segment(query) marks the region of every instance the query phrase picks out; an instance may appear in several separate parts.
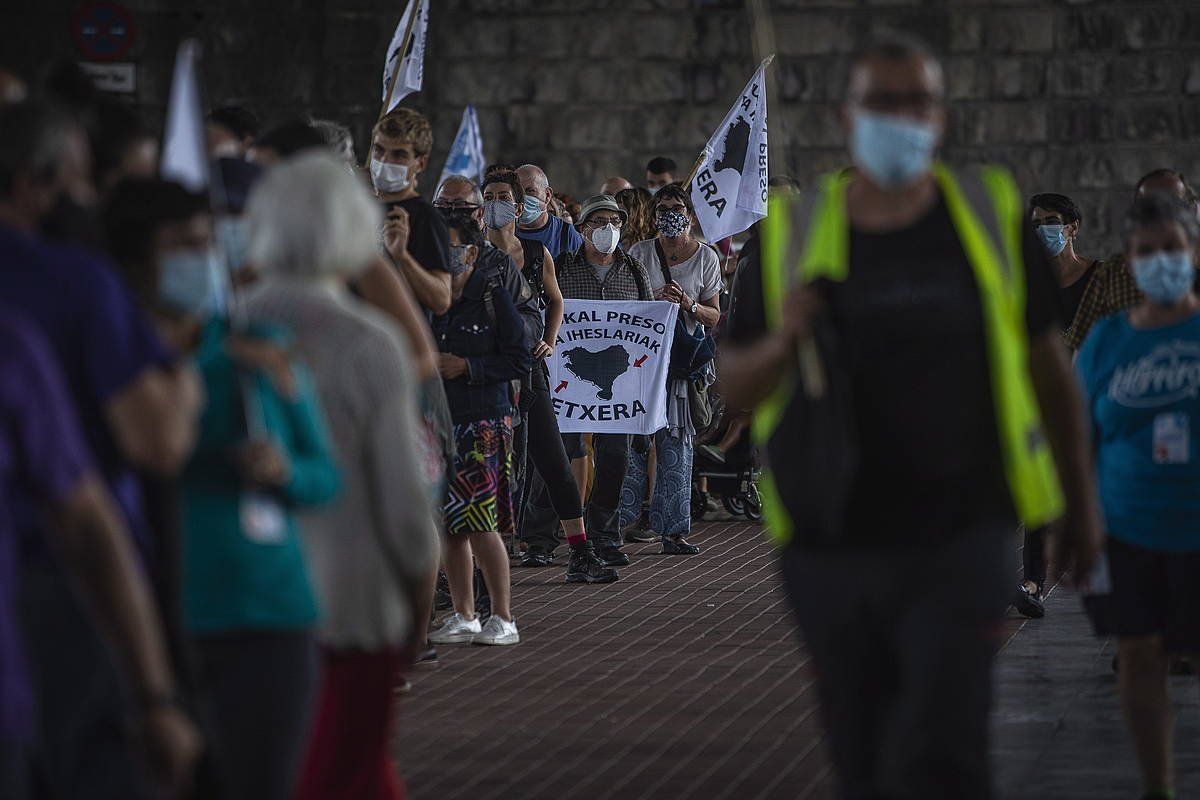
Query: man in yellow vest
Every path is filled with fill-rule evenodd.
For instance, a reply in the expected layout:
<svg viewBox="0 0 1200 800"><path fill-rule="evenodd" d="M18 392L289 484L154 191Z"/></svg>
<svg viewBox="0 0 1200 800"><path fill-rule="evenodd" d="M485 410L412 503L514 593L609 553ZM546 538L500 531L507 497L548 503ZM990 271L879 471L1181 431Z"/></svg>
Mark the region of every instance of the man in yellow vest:
<svg viewBox="0 0 1200 800"><path fill-rule="evenodd" d="M991 796L987 729L992 664L1016 572L1014 534L1019 519L1032 526L1063 518L1054 565L1086 576L1097 554L1100 536L1082 405L1063 345L1053 276L1012 179L1000 168L954 171L932 160L945 126L942 68L918 43L894 38L871 46L854 60L843 117L854 166L798 197L775 199L764 225L759 263L744 266L735 289L733 316L719 371L729 407L755 408L754 432L769 469L762 486L770 531L780 545L784 581L819 678L823 716L843 797L986 798ZM840 411L849 421L842 445L812 421L813 397L848 386ZM836 348L814 349L813 326L832 331ZM824 442L828 451L815 456L805 443Z"/></svg>

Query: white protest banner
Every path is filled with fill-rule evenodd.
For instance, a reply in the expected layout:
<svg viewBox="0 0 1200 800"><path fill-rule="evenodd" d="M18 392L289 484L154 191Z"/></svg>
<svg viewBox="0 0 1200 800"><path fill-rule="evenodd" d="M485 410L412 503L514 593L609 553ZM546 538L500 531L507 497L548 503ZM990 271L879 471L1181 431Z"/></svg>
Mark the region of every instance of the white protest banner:
<svg viewBox="0 0 1200 800"><path fill-rule="evenodd" d="M468 105L465 109L456 135L437 185L439 186L451 175L464 175L477 182L482 181L486 164L477 114L473 106Z"/></svg>
<svg viewBox="0 0 1200 800"><path fill-rule="evenodd" d="M712 243L744 231L767 214L768 168L767 110L765 80L765 69L771 60L769 56L761 64L705 147L693 173L690 191L697 218L706 238Z"/></svg>
<svg viewBox="0 0 1200 800"><path fill-rule="evenodd" d="M410 0L396 28L389 44L383 77L383 103L380 118L391 111L409 94L421 90L423 83L423 65L429 10L429 0Z"/></svg>
<svg viewBox="0 0 1200 800"><path fill-rule="evenodd" d="M651 434L666 426L666 389L668 368L678 306L664 301L601 301L566 299L554 354L548 359L551 395L561 433L577 432Z"/></svg>

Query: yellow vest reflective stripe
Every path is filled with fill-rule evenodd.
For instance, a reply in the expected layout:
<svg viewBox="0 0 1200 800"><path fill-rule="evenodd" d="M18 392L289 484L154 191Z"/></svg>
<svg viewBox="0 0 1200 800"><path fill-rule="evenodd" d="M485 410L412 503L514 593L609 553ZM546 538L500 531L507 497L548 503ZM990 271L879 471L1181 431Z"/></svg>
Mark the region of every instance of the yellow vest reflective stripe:
<svg viewBox="0 0 1200 800"><path fill-rule="evenodd" d="M1029 527L1047 524L1062 514L1063 497L1041 422L1040 413L1028 371L1028 340L1025 327L1025 273L1022 255L1023 201L1011 176L999 167L986 167L958 176L939 163L933 170L952 221L974 273L980 293L998 433L1006 478L1018 517ZM818 189L793 198L774 198L763 226L761 257L763 297L767 327L778 328L783 298L792 282L823 277L837 281L846 280L849 268L849 226L846 214L845 190L850 178L834 174L823 179ZM787 407L797 382L791 373L754 412L751 435L763 451ZM772 539L782 544L791 539L794 529L779 500L778 488L767 467L761 483L764 511Z"/></svg>

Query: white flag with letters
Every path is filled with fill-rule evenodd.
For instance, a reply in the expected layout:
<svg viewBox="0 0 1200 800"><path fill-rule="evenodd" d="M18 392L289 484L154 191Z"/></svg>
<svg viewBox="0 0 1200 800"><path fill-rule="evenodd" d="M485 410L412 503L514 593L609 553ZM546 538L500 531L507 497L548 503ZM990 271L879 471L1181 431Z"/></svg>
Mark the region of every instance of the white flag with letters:
<svg viewBox="0 0 1200 800"><path fill-rule="evenodd" d="M405 96L421 90L423 82L423 63L429 12L429 0L411 0L399 22L389 45L383 78L382 98L384 115L394 109ZM406 48L405 37L409 30L411 16L414 12L418 15L412 25ZM389 90L397 68L399 74L389 99Z"/></svg>
<svg viewBox="0 0 1200 800"><path fill-rule="evenodd" d="M176 181L192 192L206 192L209 187L209 163L197 68L199 45L195 39L182 41L178 49L170 91L161 155L160 174L163 179Z"/></svg>
<svg viewBox="0 0 1200 800"><path fill-rule="evenodd" d="M766 59L759 67L703 150L700 163L691 184L690 192L698 220L706 238L712 243L743 231L767 215L768 165L767 112L765 77L765 68L771 59Z"/></svg>
<svg viewBox="0 0 1200 800"><path fill-rule="evenodd" d="M678 305L662 301L600 301L567 299L554 353L547 360L552 401L561 433L579 432L651 434L667 426L667 376Z"/></svg>
<svg viewBox="0 0 1200 800"><path fill-rule="evenodd" d="M439 181L438 186L450 175L463 175L477 182L482 180L485 167L485 162L480 130L477 115L473 106L469 105L465 108L458 131L452 145Z"/></svg>

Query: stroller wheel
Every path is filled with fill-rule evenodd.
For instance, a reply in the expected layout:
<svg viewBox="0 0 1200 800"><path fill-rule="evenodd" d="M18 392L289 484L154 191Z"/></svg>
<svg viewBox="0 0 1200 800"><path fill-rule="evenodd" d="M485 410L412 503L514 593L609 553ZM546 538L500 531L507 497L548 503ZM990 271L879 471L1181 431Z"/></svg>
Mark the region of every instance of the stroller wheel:
<svg viewBox="0 0 1200 800"><path fill-rule="evenodd" d="M745 498L745 502L746 516L753 521L760 521L762 518L762 509L761 498L757 486L751 483Z"/></svg>
<svg viewBox="0 0 1200 800"><path fill-rule="evenodd" d="M746 507L742 496L729 495L721 497L724 506L729 513L734 516L743 516L746 512Z"/></svg>

